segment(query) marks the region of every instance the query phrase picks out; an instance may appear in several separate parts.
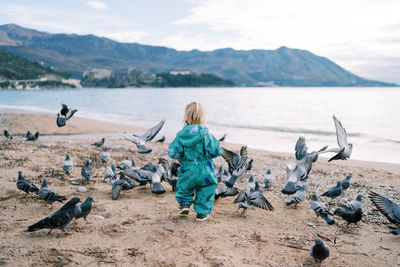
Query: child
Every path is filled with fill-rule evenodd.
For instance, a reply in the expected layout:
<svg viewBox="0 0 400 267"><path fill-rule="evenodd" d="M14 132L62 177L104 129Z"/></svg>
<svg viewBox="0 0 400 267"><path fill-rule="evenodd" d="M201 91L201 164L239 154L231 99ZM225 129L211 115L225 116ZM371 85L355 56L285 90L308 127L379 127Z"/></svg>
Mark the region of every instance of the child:
<svg viewBox="0 0 400 267"><path fill-rule="evenodd" d="M174 159L178 159L181 165L179 170L176 195L176 199L180 205L179 208L179 214L189 214L190 206L194 202L194 209L197 214L196 221L203 221L207 220L211 212L215 196L215 190L217 186L217 180L212 159L218 157L222 152L219 142L213 135L209 133L207 128L203 126L205 123L205 108L199 103L193 102L188 104L185 110L185 126L177 135L169 147L168 156ZM192 199L195 194L195 200Z"/></svg>

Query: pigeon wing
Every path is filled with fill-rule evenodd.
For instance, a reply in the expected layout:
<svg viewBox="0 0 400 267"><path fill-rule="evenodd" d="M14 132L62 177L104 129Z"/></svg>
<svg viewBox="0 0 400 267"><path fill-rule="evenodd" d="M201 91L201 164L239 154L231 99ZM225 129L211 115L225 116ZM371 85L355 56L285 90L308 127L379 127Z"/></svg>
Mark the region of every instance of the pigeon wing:
<svg viewBox="0 0 400 267"><path fill-rule="evenodd" d="M346 131L339 120L333 115L333 119L335 124L337 138L337 142L340 148L342 148L346 146L347 144L347 135Z"/></svg>
<svg viewBox="0 0 400 267"><path fill-rule="evenodd" d="M224 148L222 148L222 153L221 155L225 160L228 164L229 169L229 173L233 174L232 173L235 169L239 167L240 161L240 157L238 154Z"/></svg>
<svg viewBox="0 0 400 267"><path fill-rule="evenodd" d="M296 143L295 148L295 155L297 160L302 160L307 153L308 148L307 147L305 142L305 138L300 136Z"/></svg>
<svg viewBox="0 0 400 267"><path fill-rule="evenodd" d="M249 202L250 204L263 209L273 211L274 209L270 202L259 192L255 192L251 194L249 198Z"/></svg>
<svg viewBox="0 0 400 267"><path fill-rule="evenodd" d="M380 212L391 222L397 225L400 225L400 206L396 203L392 201L387 198L380 195L376 193L371 191L369 194L370 199Z"/></svg>
<svg viewBox="0 0 400 267"><path fill-rule="evenodd" d="M141 137L147 142L151 141L159 132L163 126L165 122L163 119L161 122L151 128L147 129L143 134Z"/></svg>

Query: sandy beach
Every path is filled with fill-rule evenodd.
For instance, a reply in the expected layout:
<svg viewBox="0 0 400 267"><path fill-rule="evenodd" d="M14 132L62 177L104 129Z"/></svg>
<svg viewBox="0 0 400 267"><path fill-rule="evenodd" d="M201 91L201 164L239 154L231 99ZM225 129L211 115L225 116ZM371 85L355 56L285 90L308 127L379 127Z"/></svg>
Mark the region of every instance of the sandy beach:
<svg viewBox="0 0 400 267"><path fill-rule="evenodd" d="M272 212L259 209L248 210L243 217L237 213L237 205L232 203L234 198L216 199L212 215L208 221L200 223L195 221L195 214L192 209L188 217L177 216L177 205L170 185L163 183L167 191L164 195L152 195L150 186L139 187L123 192L117 201L111 200L111 185L102 182L106 166L119 164L127 154L141 167L149 162L156 163L160 157L167 158L168 143L149 143L154 152L145 155L137 153L136 146L118 135L124 132L142 132L142 127L109 123L73 117L63 129L56 127L56 115L29 114L1 111L0 116L0 130L9 129L13 135L20 135L11 140L0 137L0 265L13 266L62 266L223 266L315 266L314 261L309 255L309 249L315 237L320 234L330 248L331 255L322 266L400 266L400 238L387 233L394 226L374 208L367 196L370 189L399 203L400 165L352 160L328 163L325 158L319 159L313 166L308 181L307 200L297 208L286 207L284 202L290 198L282 194L281 190L286 183L285 167L287 163L295 162L294 154L280 153L249 149L248 156L254 159L253 169L249 172L261 183L266 169L271 169L276 179L271 189L263 193L276 210ZM29 233L25 232L28 226L48 216L61 207L62 203L54 203L55 208L52 212L37 195L31 193L26 199L16 185L19 169L27 179L39 186L44 178L48 178L49 186L69 199L77 195L82 201L88 196L93 196L95 201L88 219L92 224L85 224L82 219L68 225L67 229L72 235L65 235L59 230L54 230L52 235L48 235L46 230ZM348 173L353 175L351 187L333 205L328 207L332 212L336 206L363 194L363 219L359 228L346 229L346 224L340 217L335 217L336 225L329 226L310 209L311 193L321 194L344 178ZM70 183L69 178L81 179L80 171L86 159L90 157L94 171L93 181L87 186L88 191L84 193L77 192L78 186ZM104 144L109 147L112 158L111 163L101 164L99 156L102 149L90 145L103 135L107 138ZM64 175L61 165L67 151L76 165L70 176ZM42 136L35 142L24 141L27 130L40 132ZM248 178L247 176L238 180L237 187L243 190ZM220 157L215 160L216 166L222 165L227 168L226 162ZM226 148L238 151L240 145L222 144ZM101 215L105 220L97 219L94 215ZM328 203L328 198L321 198L324 203Z"/></svg>

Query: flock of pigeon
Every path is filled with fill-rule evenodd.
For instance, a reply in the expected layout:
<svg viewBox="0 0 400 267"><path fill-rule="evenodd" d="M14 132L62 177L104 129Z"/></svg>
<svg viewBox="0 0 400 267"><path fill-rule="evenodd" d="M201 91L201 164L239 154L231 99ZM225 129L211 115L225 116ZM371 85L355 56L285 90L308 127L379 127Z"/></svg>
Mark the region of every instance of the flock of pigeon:
<svg viewBox="0 0 400 267"><path fill-rule="evenodd" d="M150 184L154 194L162 194L166 192L162 184L163 180L171 185L173 191L175 191L178 177L179 163L160 158L156 164L149 163L140 168L135 164L135 160L127 156L117 167L113 165L106 167L103 182L109 181L112 192L112 200L117 200L123 190L129 190L136 187ZM255 207L270 211L275 210L271 204L264 195L259 183L251 174L244 190L239 191L235 186L236 181L252 169L253 159L249 159L247 155L247 147L243 146L238 153L223 148L222 156L227 163L228 171L221 166L217 173L218 185L215 192L215 199L236 196L233 203L238 204L238 210L243 209L242 215L247 209ZM294 205L295 208L307 198L307 180L313 163L317 161L319 154L330 152L336 153L328 162L335 160L345 160L350 158L353 146L347 142L347 134L340 121L333 115L337 138L338 148L330 149L326 146L317 151L309 153L304 137L300 137L295 146L296 163L287 164L286 169L287 183L281 192L292 197L284 203L288 206ZM46 218L28 227L27 231L31 232L46 228L50 229L49 235L53 229L60 229L67 234L65 227L73 219L83 218L88 224L87 217L91 210L93 199L90 195L84 202L79 204L80 200L78 197L73 197L60 209ZM333 215L317 195L313 193L311 207L317 216L322 218L329 225L335 224L335 220L330 216L338 216L347 222L347 226L358 223L362 218L362 195L344 205L337 207ZM27 179L24 178L20 170L18 174L17 188L25 192L25 197L30 193L35 193L48 204L52 206L54 201L62 202L66 200L66 196L61 196L48 186L47 179L43 179L40 189ZM374 192L370 192L369 196L372 202L383 215L391 222L400 227L400 205ZM147 144L159 133L165 122L162 121L153 127L147 130L141 135L129 135L122 136L136 145L139 153L143 154L153 152ZM318 236L310 250L310 255L314 257L318 265L329 256L329 249ZM337 182L336 186L319 196L331 198L330 204L346 190L350 187L351 174L343 180ZM60 112L57 116L57 125L61 127L66 125L66 121L70 119L77 111L69 108L63 104ZM85 185L90 182L93 172L89 158L81 169L82 181ZM66 175L70 175L74 165L68 152L62 164L62 168ZM263 189L268 190L274 182L274 176L268 168L263 180ZM111 155L106 145L100 155L101 162L105 164L111 160ZM27 140L37 140L39 133L32 134L28 131ZM101 148L105 142L105 137L91 145ZM5 130L3 135L7 138L12 138L11 133ZM400 228L391 232L396 235L400 234ZM164 142L166 136L162 136L163 137L155 142ZM226 134L218 141L223 142Z"/></svg>

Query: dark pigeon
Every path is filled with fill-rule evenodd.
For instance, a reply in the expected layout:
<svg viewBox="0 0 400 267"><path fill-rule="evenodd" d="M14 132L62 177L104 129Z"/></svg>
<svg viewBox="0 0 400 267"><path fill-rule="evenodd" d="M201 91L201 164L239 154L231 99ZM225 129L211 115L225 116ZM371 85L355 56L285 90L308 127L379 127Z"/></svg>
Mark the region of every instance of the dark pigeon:
<svg viewBox="0 0 400 267"><path fill-rule="evenodd" d="M66 105L64 104L62 104L62 108L60 112L61 116L65 116L63 117L67 120L69 120L78 110L75 109L73 110Z"/></svg>
<svg viewBox="0 0 400 267"><path fill-rule="evenodd" d="M74 209L74 216L75 220L76 220L80 218L84 218L85 222L88 224L90 224L91 223L87 221L87 217L91 211L92 206L92 202L94 202L93 198L92 196L88 196L84 202L76 205Z"/></svg>
<svg viewBox="0 0 400 267"><path fill-rule="evenodd" d="M81 170L81 174L84 178L86 183L88 183L90 181L93 174L93 171L91 167L90 166L89 159L87 159L85 164L82 168Z"/></svg>
<svg viewBox="0 0 400 267"><path fill-rule="evenodd" d="M132 180L128 179L126 179L124 172L121 172L120 175L120 179L118 180L109 179L112 186L112 200L117 200L119 197L121 191L124 190L129 190L135 187L137 185L133 182L132 184Z"/></svg>
<svg viewBox="0 0 400 267"><path fill-rule="evenodd" d="M375 206L389 221L398 226L400 226L400 205L392 201L387 198L380 195L372 191L369 192L369 197ZM400 231L400 228L390 232L395 235L399 235Z"/></svg>
<svg viewBox="0 0 400 267"><path fill-rule="evenodd" d="M219 140L219 142L223 142L225 139L227 135L226 132Z"/></svg>
<svg viewBox="0 0 400 267"><path fill-rule="evenodd" d="M35 141L37 140L39 136L39 132L38 131L33 134L29 131L28 130L26 137L28 142L29 141Z"/></svg>
<svg viewBox="0 0 400 267"><path fill-rule="evenodd" d="M342 186L343 190L347 190L350 186L350 180L352 176L353 175L349 175L343 180L342 181Z"/></svg>
<svg viewBox="0 0 400 267"><path fill-rule="evenodd" d="M62 164L62 169L63 167L64 172L66 175L70 175L71 170L72 172L73 167L73 163L71 159L70 160L70 156L68 152L66 155L66 157Z"/></svg>
<svg viewBox="0 0 400 267"><path fill-rule="evenodd" d="M53 202L55 201L62 202L67 199L65 196L62 196L57 193L51 188L48 187L47 180L48 179L44 178L43 181L42 185L38 192L39 197L45 201L46 203L51 205L51 210L53 207Z"/></svg>
<svg viewBox="0 0 400 267"><path fill-rule="evenodd" d="M12 135L9 131L5 130L4 129L4 134L5 138L9 139L13 139Z"/></svg>
<svg viewBox="0 0 400 267"><path fill-rule="evenodd" d="M317 217L321 217L323 219L330 225L334 224L336 222L328 216L330 215L332 216L333 214L328 211L326 207L322 202L318 200L318 198L314 193L313 195L313 200L311 203L311 207L314 211L317 216Z"/></svg>
<svg viewBox="0 0 400 267"><path fill-rule="evenodd" d="M348 225L352 223L357 224L362 218L362 209L360 208L353 210L343 207L339 207L335 210L334 215L344 218L343 219L347 222L347 226Z"/></svg>
<svg viewBox="0 0 400 267"><path fill-rule="evenodd" d="M18 180L16 184L18 189L23 191L24 193L25 191L24 197L26 197L29 193L33 193L38 194L39 189L30 181L24 178L22 174L22 171L19 171L18 174Z"/></svg>
<svg viewBox="0 0 400 267"><path fill-rule="evenodd" d="M258 207L262 209L267 210L273 211L274 209L270 202L264 197L262 192L257 181L253 182L249 182L245 189L240 192L238 196L234 201L234 203L238 203L238 210L243 207L243 213L249 208L253 209L252 208L252 206ZM254 189L252 185L248 185L252 183L254 183Z"/></svg>
<svg viewBox="0 0 400 267"><path fill-rule="evenodd" d="M321 195L321 196L330 197L332 199L334 199L341 195L343 191L342 188L341 181L339 181L336 186L332 188L326 192Z"/></svg>
<svg viewBox="0 0 400 267"><path fill-rule="evenodd" d="M90 145L92 145L98 147L100 147L104 144L105 140L104 136L101 140Z"/></svg>
<svg viewBox="0 0 400 267"><path fill-rule="evenodd" d="M317 238L314 240L314 244L311 246L310 251L310 256L311 256L315 259L315 263L319 265L317 266L321 266L322 261L329 257L330 253L329 247L325 245L324 244L321 238Z"/></svg>
<svg viewBox="0 0 400 267"><path fill-rule="evenodd" d="M48 217L28 227L27 232L31 232L46 228L50 228L49 235L53 229L61 229L64 233L68 234L65 228L70 222L74 216L74 210L75 206L80 200L78 197L74 197L69 201L60 209Z"/></svg>
<svg viewBox="0 0 400 267"><path fill-rule="evenodd" d="M126 135L125 138L126 139L132 142L137 146L138 150L139 153L144 154L150 153L153 150L146 146L146 143L151 141L159 132L163 126L165 122L164 120L159 123L151 128L146 130L142 135L132 134L134 135L127 137Z"/></svg>
<svg viewBox="0 0 400 267"><path fill-rule="evenodd" d="M343 206L342 207L352 210L354 210L361 209L362 207L362 200L363 196L360 194L358 195L357 195L356 199L353 200L347 203Z"/></svg>

